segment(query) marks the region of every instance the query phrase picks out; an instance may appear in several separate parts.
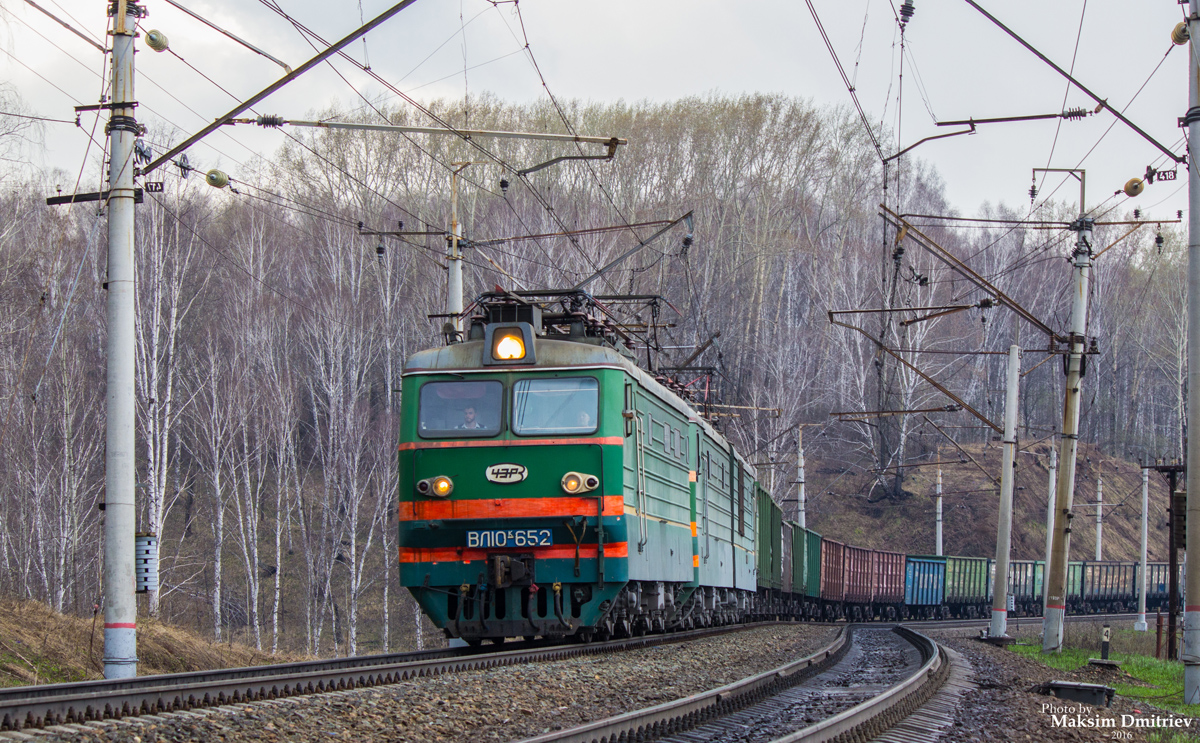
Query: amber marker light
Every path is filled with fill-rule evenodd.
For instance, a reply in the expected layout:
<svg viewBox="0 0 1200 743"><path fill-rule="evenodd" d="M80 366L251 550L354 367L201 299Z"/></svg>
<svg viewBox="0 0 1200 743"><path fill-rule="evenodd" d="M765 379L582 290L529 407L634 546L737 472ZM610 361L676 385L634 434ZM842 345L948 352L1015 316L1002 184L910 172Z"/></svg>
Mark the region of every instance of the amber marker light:
<svg viewBox="0 0 1200 743"><path fill-rule="evenodd" d="M433 478L429 478L421 480L416 483L416 489L420 494L430 496L443 498L449 496L453 490L453 482L449 477L443 476L438 476Z"/></svg>
<svg viewBox="0 0 1200 743"><path fill-rule="evenodd" d="M495 342L493 354L496 359L503 360L519 360L525 356L525 347L521 333L518 331L514 333L507 333L501 337Z"/></svg>
<svg viewBox="0 0 1200 743"><path fill-rule="evenodd" d="M561 485L564 491L568 493L573 494L595 490L599 484L599 479L593 475L587 475L576 472L568 472L563 477L561 481Z"/></svg>

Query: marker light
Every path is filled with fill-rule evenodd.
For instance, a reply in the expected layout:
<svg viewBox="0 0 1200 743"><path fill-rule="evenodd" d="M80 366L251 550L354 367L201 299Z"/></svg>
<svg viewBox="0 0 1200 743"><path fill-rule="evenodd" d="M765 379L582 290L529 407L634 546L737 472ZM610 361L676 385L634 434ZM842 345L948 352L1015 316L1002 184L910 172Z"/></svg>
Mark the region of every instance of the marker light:
<svg viewBox="0 0 1200 743"><path fill-rule="evenodd" d="M514 331L516 332L506 333L494 342L493 356L497 359L502 360L517 360L525 357L525 348L523 340L519 330Z"/></svg>
<svg viewBox="0 0 1200 743"><path fill-rule="evenodd" d="M599 478L593 475L582 474L577 472L568 472L563 477L561 481L561 485L564 491L568 493L573 494L595 490L599 485Z"/></svg>
<svg viewBox="0 0 1200 743"><path fill-rule="evenodd" d="M449 477L443 476L438 476L433 478L429 478L421 480L416 483L416 490L421 494L430 496L443 498L449 496L453 490L453 482Z"/></svg>

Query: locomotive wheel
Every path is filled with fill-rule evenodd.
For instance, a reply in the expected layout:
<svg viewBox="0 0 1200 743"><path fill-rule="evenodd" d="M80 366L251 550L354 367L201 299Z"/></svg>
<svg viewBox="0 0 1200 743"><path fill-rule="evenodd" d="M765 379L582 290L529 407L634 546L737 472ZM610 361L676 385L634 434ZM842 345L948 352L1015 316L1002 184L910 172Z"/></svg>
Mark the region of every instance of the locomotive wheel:
<svg viewBox="0 0 1200 743"><path fill-rule="evenodd" d="M526 635L522 637L525 642L531 642L535 640L537 636L533 635Z"/></svg>
<svg viewBox="0 0 1200 743"><path fill-rule="evenodd" d="M507 638L501 637L495 637L493 638L489 638L490 642L495 645L499 646L504 644Z"/></svg>

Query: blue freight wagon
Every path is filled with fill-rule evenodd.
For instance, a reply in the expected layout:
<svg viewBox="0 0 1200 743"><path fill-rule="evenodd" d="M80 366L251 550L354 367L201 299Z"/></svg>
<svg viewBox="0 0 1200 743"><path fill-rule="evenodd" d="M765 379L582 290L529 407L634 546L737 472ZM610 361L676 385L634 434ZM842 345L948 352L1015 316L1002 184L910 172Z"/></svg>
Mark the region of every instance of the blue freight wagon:
<svg viewBox="0 0 1200 743"><path fill-rule="evenodd" d="M937 618L949 614L943 606L945 591L946 559L944 556L921 556L907 555L906 559L905 572L905 612L912 618Z"/></svg>

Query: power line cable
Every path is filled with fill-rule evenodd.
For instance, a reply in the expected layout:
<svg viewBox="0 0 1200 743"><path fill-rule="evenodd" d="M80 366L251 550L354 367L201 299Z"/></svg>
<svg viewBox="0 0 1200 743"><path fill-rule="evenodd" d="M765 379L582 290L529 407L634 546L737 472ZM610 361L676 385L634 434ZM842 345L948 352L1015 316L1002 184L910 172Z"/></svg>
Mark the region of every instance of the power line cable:
<svg viewBox="0 0 1200 743"><path fill-rule="evenodd" d="M811 0L804 0L817 26L819 32L831 56L863 124L872 143L881 161L886 159L881 146L860 104L854 87L841 64Z"/></svg>
<svg viewBox="0 0 1200 743"><path fill-rule="evenodd" d="M456 134L466 143L508 171L518 173L517 169L484 147L479 142L463 133L448 122L371 70L364 69L358 62L343 52L337 52L339 56L366 73L421 112L452 133ZM279 7L275 0L258 0L263 4L278 13L292 24L312 46L311 38L326 44L320 36L291 17ZM548 214L564 232L569 231L562 219L543 195L529 184L527 179L521 178L527 189ZM410 137L404 136L412 143L433 160L452 172L454 169L448 164L442 162L422 148ZM572 240L572 244L590 266L595 270L596 264L582 249L578 244ZM371 107L376 108L330 64L329 66ZM496 195L493 191L473 181L469 177L460 176L481 190ZM523 228L529 231L522 218L514 210L514 214L521 223ZM377 113L386 121L385 116L376 109Z"/></svg>
<svg viewBox="0 0 1200 743"><path fill-rule="evenodd" d="M520 9L519 3L513 3L525 42L524 49L547 95L567 130L574 136L579 136L550 88L532 50ZM593 179L600 189L605 198L638 243L642 242L642 237L634 227L630 225L630 221L616 203L614 198L597 173L590 161L584 161ZM581 155L585 155L581 143L575 142L576 149ZM528 181L527 176L521 176L522 180ZM606 284L612 285L605 279Z"/></svg>
<svg viewBox="0 0 1200 743"><path fill-rule="evenodd" d="M77 127L80 127L80 122L78 119L74 121L56 119L38 116L21 114L9 112L0 111L0 116L6 116L48 122L70 124Z"/></svg>
<svg viewBox="0 0 1200 743"><path fill-rule="evenodd" d="M1082 36L1082 30L1087 8L1087 0L1083 0L1080 20L1071 61L1070 74L1073 75ZM1056 123L1056 129L1049 155L1047 161L1046 168L1050 167L1064 119L1059 118ZM1062 103L1060 108L1065 112L1067 102L1072 86L1070 82L1068 82L1065 89ZM1042 173L1042 184L1044 184L1046 177L1050 174Z"/></svg>

